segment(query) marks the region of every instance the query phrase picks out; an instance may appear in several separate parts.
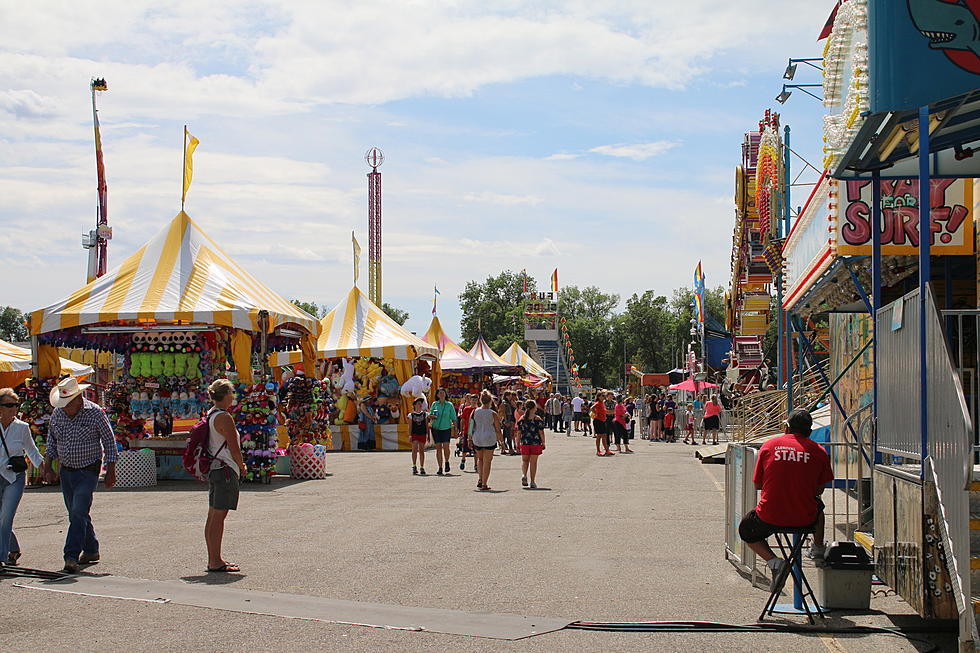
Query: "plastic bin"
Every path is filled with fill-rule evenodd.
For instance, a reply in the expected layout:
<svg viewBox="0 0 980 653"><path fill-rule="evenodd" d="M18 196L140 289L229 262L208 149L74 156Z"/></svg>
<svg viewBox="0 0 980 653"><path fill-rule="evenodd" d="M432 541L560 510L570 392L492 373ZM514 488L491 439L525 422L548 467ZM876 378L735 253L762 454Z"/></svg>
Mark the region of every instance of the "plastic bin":
<svg viewBox="0 0 980 653"><path fill-rule="evenodd" d="M823 567L819 567L820 587L819 603L823 607L835 609L866 610L870 608L871 588L871 579L874 567L864 548L855 542L845 541L831 543L826 550Z"/></svg>

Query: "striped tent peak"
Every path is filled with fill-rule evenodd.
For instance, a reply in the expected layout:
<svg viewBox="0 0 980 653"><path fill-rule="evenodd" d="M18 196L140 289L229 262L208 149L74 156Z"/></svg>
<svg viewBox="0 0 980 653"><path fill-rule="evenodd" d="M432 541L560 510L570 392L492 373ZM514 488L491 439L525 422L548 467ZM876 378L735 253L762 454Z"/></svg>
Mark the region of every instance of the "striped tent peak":
<svg viewBox="0 0 980 653"><path fill-rule="evenodd" d="M477 358L468 353L448 336L442 326L437 316L433 316L428 330L422 338L429 344L437 346L441 352L440 366L443 370L448 371L470 369L477 370L483 368L488 370L493 369L498 369L500 365Z"/></svg>
<svg viewBox="0 0 980 653"><path fill-rule="evenodd" d="M231 258L182 210L162 229L134 253L113 269L59 301L31 314L31 334L40 334L83 325L126 320L179 321L226 326L256 331L259 325L259 313L268 312L270 329L289 324L318 336L320 327L316 319L287 300L258 280Z"/></svg>
<svg viewBox="0 0 980 653"><path fill-rule="evenodd" d="M317 343L317 357L323 359L360 356L404 360L412 360L421 356L440 357L439 348L423 340L400 325L373 302L355 285L345 298L320 320L321 331ZM272 365L279 366L294 364L300 360L299 352L280 352L272 356Z"/></svg>
<svg viewBox="0 0 980 653"><path fill-rule="evenodd" d="M512 365L493 352L489 346L481 334L468 353L472 356L485 361L491 362L504 367L511 367Z"/></svg>
<svg viewBox="0 0 980 653"><path fill-rule="evenodd" d="M31 367L31 350L0 339L0 373L29 371ZM60 357L62 371L77 377L87 376L93 373L93 367Z"/></svg>
<svg viewBox="0 0 980 653"><path fill-rule="evenodd" d="M527 352L515 342L501 355L501 358L510 364L522 367L527 372L541 378L551 378L551 376L538 362L534 360L528 352Z"/></svg>

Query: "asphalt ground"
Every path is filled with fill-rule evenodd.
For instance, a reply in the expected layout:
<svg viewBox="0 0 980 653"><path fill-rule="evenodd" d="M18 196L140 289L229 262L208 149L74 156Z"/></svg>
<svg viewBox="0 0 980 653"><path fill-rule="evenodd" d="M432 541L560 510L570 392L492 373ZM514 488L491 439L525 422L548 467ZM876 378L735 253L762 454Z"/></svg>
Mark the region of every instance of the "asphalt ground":
<svg viewBox="0 0 980 653"><path fill-rule="evenodd" d="M723 465L700 465L687 445L633 441L637 454L597 458L590 438L549 433L547 450L540 460L538 490L521 489L519 457L496 456L490 481L495 493L477 493L471 462L462 473L455 457L450 477L436 477L434 455L429 451L426 477L412 476L408 452L360 452L329 454L327 480L303 481L277 477L270 486L244 486L239 510L228 516L224 557L243 566L241 575L206 574L203 529L208 498L204 484L168 481L154 488L98 490L92 512L102 549L102 561L84 573L202 583L396 605L606 621L693 620L753 624L767 596L744 579L724 557ZM571 652L594 651L894 651L955 650L955 637L915 635L922 643L885 635L594 632L567 630L516 641L350 626L165 604L154 604L21 589L7 579L0 580L0 649L15 651L248 651L263 650ZM27 567L60 569L66 517L59 490L46 488L26 492L15 522ZM904 602L879 587L870 612L832 613L830 625L924 626ZM805 623L805 618L779 617L787 623Z"/></svg>

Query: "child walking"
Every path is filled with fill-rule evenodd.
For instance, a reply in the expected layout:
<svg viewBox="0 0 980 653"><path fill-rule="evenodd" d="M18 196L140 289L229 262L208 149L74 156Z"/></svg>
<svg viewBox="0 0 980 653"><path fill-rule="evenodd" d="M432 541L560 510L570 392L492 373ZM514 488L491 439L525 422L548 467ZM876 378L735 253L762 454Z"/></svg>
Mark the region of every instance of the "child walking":
<svg viewBox="0 0 980 653"><path fill-rule="evenodd" d="M417 397L413 403L413 410L410 414L410 438L412 449L412 475L427 475L424 468L425 450L428 438L428 413L424 407L424 400Z"/></svg>
<svg viewBox="0 0 980 653"><path fill-rule="evenodd" d="M687 444L696 445L694 429L695 429L695 414L692 404L687 404L684 409L683 420L686 429L683 443Z"/></svg>
<svg viewBox="0 0 980 653"><path fill-rule="evenodd" d="M476 408L476 395L472 394L466 394L463 399L462 406L460 413L458 431L460 434L458 441L459 454L461 459L460 466L460 470L464 470L467 455L475 455L473 449L471 437L471 418L473 413Z"/></svg>

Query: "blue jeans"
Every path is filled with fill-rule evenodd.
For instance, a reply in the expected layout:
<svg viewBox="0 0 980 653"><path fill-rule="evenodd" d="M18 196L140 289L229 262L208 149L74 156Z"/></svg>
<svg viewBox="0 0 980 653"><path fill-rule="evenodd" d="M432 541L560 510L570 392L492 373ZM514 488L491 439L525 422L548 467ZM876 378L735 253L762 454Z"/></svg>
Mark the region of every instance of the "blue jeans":
<svg viewBox="0 0 980 653"><path fill-rule="evenodd" d="M99 545L90 516L93 495L98 483L98 471L87 469L68 469L62 466L60 474L62 491L65 504L68 511L69 523L64 550L64 559L77 561L81 553L91 554L99 554Z"/></svg>
<svg viewBox="0 0 980 653"><path fill-rule="evenodd" d="M374 423L375 422L369 419L364 419L362 414L361 418L365 425L365 428L360 429L358 441L359 447L366 448L375 448Z"/></svg>
<svg viewBox="0 0 980 653"><path fill-rule="evenodd" d="M25 488L25 473L16 474L13 484L0 476L0 561L5 562L11 549L13 519ZM13 540L15 548L20 549L16 544L16 540Z"/></svg>

